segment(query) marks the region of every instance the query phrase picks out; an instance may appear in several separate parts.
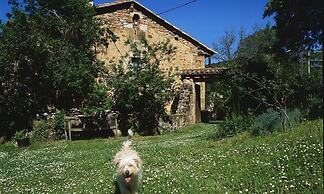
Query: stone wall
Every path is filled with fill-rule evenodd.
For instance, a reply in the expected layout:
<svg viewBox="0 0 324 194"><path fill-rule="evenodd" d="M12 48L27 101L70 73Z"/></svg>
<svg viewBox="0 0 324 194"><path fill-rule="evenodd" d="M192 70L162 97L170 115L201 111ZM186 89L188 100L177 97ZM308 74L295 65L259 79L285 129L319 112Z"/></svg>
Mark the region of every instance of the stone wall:
<svg viewBox="0 0 324 194"><path fill-rule="evenodd" d="M112 13L107 13L96 17L102 18L107 24L106 28L107 27L115 33L119 38L115 45L114 43L110 42L108 48L101 48L98 57L104 61L107 65L118 62L120 58L121 54L125 54L129 51L129 47L125 46L125 41L130 39L134 39L141 34L145 35L146 39L151 43L157 43L157 42L169 40L173 46L177 47L176 53L174 58L170 63L169 61L161 63L161 70L165 71L169 71L172 66L173 71L177 69L180 70L184 69L203 68L204 64L205 57L201 54L196 46L173 33L168 30L154 21L133 8L134 9L129 9L119 10ZM133 17L136 13L140 18L137 25L134 25L133 21Z"/></svg>

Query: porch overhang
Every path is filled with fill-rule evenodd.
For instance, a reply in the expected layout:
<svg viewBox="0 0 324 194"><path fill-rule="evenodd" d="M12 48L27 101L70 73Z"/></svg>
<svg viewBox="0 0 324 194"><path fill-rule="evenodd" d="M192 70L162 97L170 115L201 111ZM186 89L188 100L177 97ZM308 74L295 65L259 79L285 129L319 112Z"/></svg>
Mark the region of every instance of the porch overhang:
<svg viewBox="0 0 324 194"><path fill-rule="evenodd" d="M223 67L215 67L213 68L205 68L193 69L189 69L183 70L180 72L181 80L188 79L190 79L194 81L195 82L206 82L206 81L224 77L225 76L228 69Z"/></svg>

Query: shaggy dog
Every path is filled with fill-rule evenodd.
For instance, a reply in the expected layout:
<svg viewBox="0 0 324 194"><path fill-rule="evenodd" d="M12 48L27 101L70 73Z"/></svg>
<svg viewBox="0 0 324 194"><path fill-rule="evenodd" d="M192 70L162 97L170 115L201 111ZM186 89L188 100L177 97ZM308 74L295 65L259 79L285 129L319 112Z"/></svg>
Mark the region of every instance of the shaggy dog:
<svg viewBox="0 0 324 194"><path fill-rule="evenodd" d="M116 178L120 193L123 194L137 194L140 187L141 180L142 176L142 161L139 156L137 152L133 150L130 146L132 142L128 140L124 142L122 147L120 151L116 154L114 159L113 161L117 168Z"/></svg>

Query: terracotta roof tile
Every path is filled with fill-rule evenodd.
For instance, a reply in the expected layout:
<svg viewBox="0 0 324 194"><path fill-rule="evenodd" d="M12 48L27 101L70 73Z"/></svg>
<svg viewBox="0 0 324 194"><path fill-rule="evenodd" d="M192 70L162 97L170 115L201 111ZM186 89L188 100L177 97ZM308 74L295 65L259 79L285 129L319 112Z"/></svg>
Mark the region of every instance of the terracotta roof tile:
<svg viewBox="0 0 324 194"><path fill-rule="evenodd" d="M227 68L221 67L217 67L213 68L206 68L194 69L190 69L182 70L180 73L180 74L182 77L191 76L198 76L215 75L222 75L225 71L226 73Z"/></svg>

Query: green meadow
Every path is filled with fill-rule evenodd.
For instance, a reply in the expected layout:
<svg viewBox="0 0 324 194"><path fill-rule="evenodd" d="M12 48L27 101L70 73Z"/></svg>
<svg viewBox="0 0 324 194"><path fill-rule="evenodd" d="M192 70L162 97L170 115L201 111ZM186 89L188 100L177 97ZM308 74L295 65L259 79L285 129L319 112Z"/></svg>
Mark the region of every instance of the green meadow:
<svg viewBox="0 0 324 194"><path fill-rule="evenodd" d="M176 193L192 194L201 193L323 193L323 123L321 119L316 121L306 122L286 132L279 132L266 136L252 137L249 132L244 132L236 136L221 140L214 140L213 137L218 126L214 124L198 124L189 126L176 132L152 137L133 137L133 146L139 153L144 162L142 189L140 193L152 194L157 193L171 194ZM82 140L69 142L65 141L53 142L42 144L35 144L26 148L16 148L12 142L0 146L0 193L115 193L115 167L111 162L115 154L121 146L123 138L111 139Z"/></svg>

